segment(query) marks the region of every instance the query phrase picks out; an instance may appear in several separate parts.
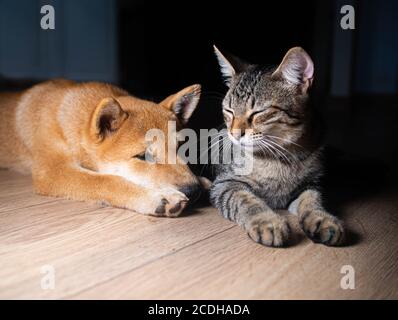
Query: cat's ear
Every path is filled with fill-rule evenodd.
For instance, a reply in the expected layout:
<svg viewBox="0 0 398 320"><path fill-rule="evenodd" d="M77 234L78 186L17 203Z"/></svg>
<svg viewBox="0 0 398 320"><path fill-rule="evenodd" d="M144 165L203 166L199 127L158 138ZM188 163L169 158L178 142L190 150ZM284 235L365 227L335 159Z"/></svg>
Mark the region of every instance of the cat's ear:
<svg viewBox="0 0 398 320"><path fill-rule="evenodd" d="M314 73L314 66L312 60L305 50L300 47L294 47L289 50L284 57L281 63L272 76L282 78L286 81L291 85L299 86L305 93L312 84Z"/></svg>
<svg viewBox="0 0 398 320"><path fill-rule="evenodd" d="M226 52L222 53L215 45L213 45L214 51L220 66L221 72L223 76L225 82L227 86L229 86L233 78L238 74L245 71L250 65L238 58Z"/></svg>

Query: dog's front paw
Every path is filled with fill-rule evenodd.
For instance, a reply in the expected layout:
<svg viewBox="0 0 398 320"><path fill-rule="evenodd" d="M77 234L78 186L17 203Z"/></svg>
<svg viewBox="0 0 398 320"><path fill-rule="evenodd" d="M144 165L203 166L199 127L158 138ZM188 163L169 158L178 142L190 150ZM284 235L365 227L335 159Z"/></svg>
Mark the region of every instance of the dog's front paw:
<svg viewBox="0 0 398 320"><path fill-rule="evenodd" d="M267 246L274 247L280 247L286 244L290 234L290 228L286 219L287 218L277 215L269 216L254 218L246 225L246 229L250 238L256 242Z"/></svg>
<svg viewBox="0 0 398 320"><path fill-rule="evenodd" d="M188 203L188 198L182 193L178 191L174 190L164 190L159 193L159 200L154 212L153 215L160 216L171 217L175 217L179 216Z"/></svg>
<svg viewBox="0 0 398 320"><path fill-rule="evenodd" d="M314 210L305 212L300 218L300 225L303 230L308 237L313 241L317 243L321 243L330 246L340 245L343 240L344 236L344 229L342 223L335 217L326 212Z"/></svg>

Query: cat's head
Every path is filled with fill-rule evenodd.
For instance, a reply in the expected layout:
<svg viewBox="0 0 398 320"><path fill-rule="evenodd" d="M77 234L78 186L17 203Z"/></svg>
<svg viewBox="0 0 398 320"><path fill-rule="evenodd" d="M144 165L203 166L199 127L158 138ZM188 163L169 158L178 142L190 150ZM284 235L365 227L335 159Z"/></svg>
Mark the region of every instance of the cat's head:
<svg viewBox="0 0 398 320"><path fill-rule="evenodd" d="M256 150L278 153L288 146L298 145L306 130L309 115L306 106L308 91L312 84L314 73L314 65L309 55L301 47L294 47L288 51L277 68L271 69L245 63L235 57L224 55L214 46L222 73L229 88L223 102L223 112L228 131L228 136L233 143L252 147Z"/></svg>

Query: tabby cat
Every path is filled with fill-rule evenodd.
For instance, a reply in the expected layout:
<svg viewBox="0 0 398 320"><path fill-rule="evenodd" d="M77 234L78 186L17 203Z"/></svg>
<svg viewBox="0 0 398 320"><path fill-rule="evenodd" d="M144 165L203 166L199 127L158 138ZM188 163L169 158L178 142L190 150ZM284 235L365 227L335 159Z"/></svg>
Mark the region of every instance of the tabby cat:
<svg viewBox="0 0 398 320"><path fill-rule="evenodd" d="M286 217L276 213L274 209L287 209L298 217L300 226L308 237L315 242L333 246L342 243L344 230L341 222L323 208L319 186L319 180L322 175L322 168L320 159L322 147L317 121L311 108L308 103L308 92L313 81L314 65L309 55L300 46L289 50L278 67L273 69L268 69L261 66L247 64L234 57L227 57L215 48L217 58L229 89L223 101L223 111L229 139L235 145L252 147L253 168L251 173L243 175L236 173L234 162L218 166L216 178L210 191L210 198L212 203L224 217L237 223L246 230L251 239L263 245L277 247L287 245L290 233L290 229Z"/></svg>

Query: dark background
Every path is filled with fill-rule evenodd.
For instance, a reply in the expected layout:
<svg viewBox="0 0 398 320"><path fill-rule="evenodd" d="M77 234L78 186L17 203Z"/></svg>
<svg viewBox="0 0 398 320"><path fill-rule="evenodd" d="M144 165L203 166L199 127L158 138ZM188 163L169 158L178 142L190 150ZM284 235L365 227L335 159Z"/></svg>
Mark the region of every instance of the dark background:
<svg viewBox="0 0 398 320"><path fill-rule="evenodd" d="M137 96L158 100L193 83L202 83L203 93L199 107L192 118L191 125L194 129L217 127L222 123L220 104L226 89L222 82L212 48L213 44L253 63L272 65L278 64L288 48L299 45L306 49L315 62L315 82L312 92L315 105L321 113L327 128L328 158L332 165L333 176L376 185L393 181L397 172L395 161L398 154L398 146L396 130L398 117L397 95L398 91L398 2L369 0L277 1L208 1L88 0L1 0L0 5L0 90L23 88L38 81L56 77L64 77L81 81L96 80L116 83ZM56 30L40 30L40 5L52 4L56 11ZM355 30L342 30L340 7L349 3L355 7Z"/></svg>

